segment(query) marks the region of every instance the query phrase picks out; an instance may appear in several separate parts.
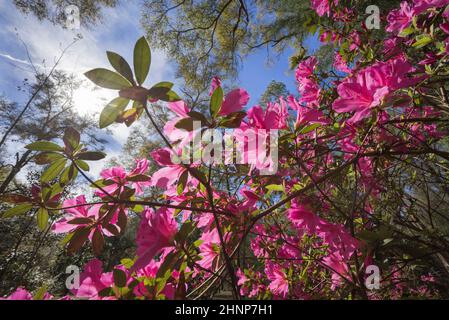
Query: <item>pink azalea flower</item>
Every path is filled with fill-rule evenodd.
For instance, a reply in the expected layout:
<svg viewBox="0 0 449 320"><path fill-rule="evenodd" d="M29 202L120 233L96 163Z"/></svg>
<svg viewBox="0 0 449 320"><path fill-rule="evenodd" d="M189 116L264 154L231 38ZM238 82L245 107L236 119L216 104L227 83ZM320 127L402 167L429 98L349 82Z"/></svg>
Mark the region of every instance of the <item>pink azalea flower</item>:
<svg viewBox="0 0 449 320"><path fill-rule="evenodd" d="M152 186L156 186L160 188L166 189L172 186L187 169L180 164L176 164L172 162L171 157L172 151L167 148L161 148L150 153L151 157L155 160L156 163L163 167L156 172L152 175L150 185Z"/></svg>
<svg viewBox="0 0 449 320"><path fill-rule="evenodd" d="M355 31L354 31L350 33L349 37L351 40L351 44L349 48L350 52L351 51L357 50L360 46L361 44L361 40L359 32Z"/></svg>
<svg viewBox="0 0 449 320"><path fill-rule="evenodd" d="M414 14L417 15L430 8L438 8L446 5L449 4L449 0L414 0L414 4L413 9Z"/></svg>
<svg viewBox="0 0 449 320"><path fill-rule="evenodd" d="M328 266L332 273L332 278L331 276L332 282L331 289L334 290L341 285L345 281L352 281L349 274L349 270L346 261L340 256L338 252L329 255L323 258L323 263Z"/></svg>
<svg viewBox="0 0 449 320"><path fill-rule="evenodd" d="M440 27L446 34L449 34L449 22L448 22L441 24Z"/></svg>
<svg viewBox="0 0 449 320"><path fill-rule="evenodd" d="M371 114L371 109L380 105L385 98L393 91L402 88L410 86L418 82L420 78L409 78L407 75L415 69L402 56L394 59L376 64L359 71L356 76L348 78L337 87L337 91L340 97L333 102L333 109L339 113L355 111L354 115L349 122L355 123L367 117Z"/></svg>
<svg viewBox="0 0 449 320"><path fill-rule="evenodd" d="M194 219L197 221L197 226L198 228L202 228L206 227L207 228L211 226L214 221L214 217L212 213L201 213L201 215L197 216L198 217Z"/></svg>
<svg viewBox="0 0 449 320"><path fill-rule="evenodd" d="M52 231L57 234L64 233L68 233L74 231L79 228L85 227L91 224L96 221L99 217L99 210L101 206L100 204L91 206L89 205L84 205L87 203L84 195L80 195L73 199L69 199L64 201L63 206L69 208L64 210L67 214L62 218L55 222L52 227ZM98 230L102 233L107 236L113 236L113 234L107 230L103 228L101 224L99 224L92 228L88 238L91 240L94 232ZM78 218L90 218L92 222L80 223L72 224L71 221ZM119 210L117 210L116 214L112 217L110 223L114 224L117 222Z"/></svg>
<svg viewBox="0 0 449 320"><path fill-rule="evenodd" d="M320 17L326 14L329 16L330 14L330 9L329 0L311 0L311 5L312 7L317 13Z"/></svg>
<svg viewBox="0 0 449 320"><path fill-rule="evenodd" d="M315 69L317 64L317 60L316 57L312 56L302 61L298 66L295 73L296 80L299 82L303 79L310 77L313 73Z"/></svg>
<svg viewBox="0 0 449 320"><path fill-rule="evenodd" d="M295 76L298 83L298 90L302 96L298 102L313 105L319 105L319 101L320 89L317 83L312 77L317 64L317 59L314 57L309 57L309 58L301 62L298 66L296 70Z"/></svg>
<svg viewBox="0 0 449 320"><path fill-rule="evenodd" d="M149 185L149 181L131 181L129 180L138 175L142 175L147 172L149 163L147 159L142 159L140 160L136 160L136 166L130 173L126 173L125 169L121 167L115 167L103 170L100 174L103 179L114 183L102 187L105 191L112 195L116 192L122 192L124 189L124 187L129 185L135 189L135 194L142 194L144 187ZM103 197L107 195L101 190L96 190L95 192L98 196Z"/></svg>
<svg viewBox="0 0 449 320"><path fill-rule="evenodd" d="M320 42L324 43L333 42L336 40L337 36L337 34L333 32L329 31L326 31L322 33L319 38Z"/></svg>
<svg viewBox="0 0 449 320"><path fill-rule="evenodd" d="M288 212L288 217L292 222L298 229L303 230L310 234L316 234L323 230L323 229L328 223L321 219L313 213L310 210L307 205L293 203L291 208Z"/></svg>
<svg viewBox="0 0 449 320"><path fill-rule="evenodd" d="M175 113L176 117L170 120L165 124L164 128L164 132L168 137L172 141L180 141L180 140L188 142L191 139L192 133L185 130L176 128L175 126L177 122L184 118L189 118L188 114L190 111L184 101L180 100L181 101L172 102L168 103L168 108Z"/></svg>
<svg viewBox="0 0 449 320"><path fill-rule="evenodd" d="M299 83L298 88L299 93L300 91L301 97L299 101L301 103L302 103L319 106L319 104L320 88L316 82L315 80L308 79L304 79Z"/></svg>
<svg viewBox="0 0 449 320"><path fill-rule="evenodd" d="M293 96L289 96L287 99L289 105L293 110L297 110L297 117L295 125L297 129L300 125L307 124L312 124L317 123L326 124L330 121L327 120L322 112L314 107L302 106Z"/></svg>
<svg viewBox="0 0 449 320"><path fill-rule="evenodd" d="M173 246L173 241L178 229L178 225L174 218L172 212L168 209L163 207L155 211L151 209L147 209L141 214L142 216L141 222L137 233L137 237L136 241L137 245L137 254L138 258L132 268L134 270L138 270L143 268L149 264L155 256L164 248Z"/></svg>
<svg viewBox="0 0 449 320"><path fill-rule="evenodd" d="M137 271L137 277L143 277L151 279L155 279L158 271L168 254L173 251L173 247L168 247L161 250L161 253L159 261L151 260L149 264L142 268ZM152 298L151 294L148 291L146 287L144 282L140 282L134 289L133 291L136 296L148 297ZM171 283L167 283L161 293L165 295L169 299L173 299L175 295L175 290L176 290L175 286ZM176 270L174 270L172 275L175 279L175 275Z"/></svg>
<svg viewBox="0 0 449 320"><path fill-rule="evenodd" d="M286 120L288 116L288 113L285 102L282 97L279 103L268 103L266 110L264 111L262 107L257 105L248 110L247 116L248 120L248 124L251 128L260 129L284 129L287 127Z"/></svg>
<svg viewBox="0 0 449 320"><path fill-rule="evenodd" d="M401 53L401 48L400 44L404 42L404 38L398 37L393 37L386 40L383 45L384 46L383 51L383 53L391 57L397 55Z"/></svg>
<svg viewBox="0 0 449 320"><path fill-rule="evenodd" d="M392 10L387 17L388 25L386 29L388 32L392 32L396 31L400 32L405 29L409 26L413 19L414 13L412 9L409 4L404 0L400 5L399 9Z"/></svg>
<svg viewBox="0 0 449 320"><path fill-rule="evenodd" d="M272 263L267 263L265 270L267 277L271 282L268 287L273 294L280 297L284 298L288 295L289 291L289 287L288 280L285 273L280 265L275 265Z"/></svg>
<svg viewBox="0 0 449 320"><path fill-rule="evenodd" d="M334 66L336 70L347 73L352 73L352 70L348 67L346 63L343 59L341 55L337 52L335 54L333 66Z"/></svg>
<svg viewBox="0 0 449 320"><path fill-rule="evenodd" d="M86 264L83 271L80 276L80 285L78 289L71 289L72 293L77 297L81 298L98 299L102 299L98 295L100 291L113 285L113 276L112 272L104 273L103 274L102 263L99 259L93 259Z"/></svg>
<svg viewBox="0 0 449 320"><path fill-rule="evenodd" d="M85 226L88 224L69 224L70 221L76 218L91 218L93 221L97 219L99 215L99 210L100 206L98 205L91 206L82 204L87 204L86 200L84 195L80 195L73 199L68 199L63 202L63 207L72 207L74 208L64 209L67 215L55 222L52 228L53 232L58 234L61 233L66 233L74 231L76 228Z"/></svg>
<svg viewBox="0 0 449 320"><path fill-rule="evenodd" d="M248 92L243 89L239 88L233 90L226 94L223 101L221 108L218 115L225 116L234 112L241 111L247 104L250 98ZM221 80L217 77L213 77L211 85L210 96L217 87L221 86Z"/></svg>
<svg viewBox="0 0 449 320"><path fill-rule="evenodd" d="M0 298L0 300L33 300L33 297L30 292L29 293L26 289L18 287L12 294L5 298Z"/></svg>
<svg viewBox="0 0 449 320"><path fill-rule="evenodd" d="M210 92L209 91L209 96L211 96L217 87L220 87L222 83L221 84L221 79L217 76L215 76L212 78Z"/></svg>
<svg viewBox="0 0 449 320"><path fill-rule="evenodd" d="M249 95L246 90L238 88L233 90L226 94L222 105L220 110L219 115L224 116L234 112L241 111L247 104L250 98Z"/></svg>
<svg viewBox="0 0 449 320"><path fill-rule="evenodd" d="M202 259L197 262L202 268L210 270L212 267L213 261L218 257L220 253L219 248L220 244L220 240L218 232L216 228L215 228L210 231L203 233L200 239L202 242L199 248Z"/></svg>
<svg viewBox="0 0 449 320"><path fill-rule="evenodd" d="M240 193L244 196L245 200L239 207L239 210L244 211L248 210L251 211L256 209L256 205L259 200L260 200L256 193L253 191L246 189L242 189L241 188Z"/></svg>

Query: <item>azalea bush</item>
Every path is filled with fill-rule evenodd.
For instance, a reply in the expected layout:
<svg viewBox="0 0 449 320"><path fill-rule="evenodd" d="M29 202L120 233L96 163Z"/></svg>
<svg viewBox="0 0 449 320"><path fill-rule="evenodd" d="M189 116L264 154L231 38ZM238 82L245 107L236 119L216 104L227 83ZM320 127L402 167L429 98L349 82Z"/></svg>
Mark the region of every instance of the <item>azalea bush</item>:
<svg viewBox="0 0 449 320"><path fill-rule="evenodd" d="M425 0L405 1L383 19L384 30L367 29L365 12L355 12L353 1L311 0L317 15L303 26L318 35L321 42L333 48L333 67L329 70L318 69L319 59L314 56L303 57L295 71L298 93L263 106L248 107L249 94L243 89L224 90L219 77L212 80L208 111L191 110L173 90L173 83L161 82L150 88L143 87L151 65L151 51L145 38L138 39L134 51L133 67L117 53L107 52L113 70L93 69L85 76L100 87L117 91L118 96L102 110L99 120L100 129L115 123L130 126L146 116L162 138L165 147L154 150L145 159L137 159L133 170L116 167L103 170L97 179L90 179L88 162L102 159L106 155L83 144L80 132L68 128L59 144L41 140L25 147L35 153L34 162L45 167L38 185L33 186L30 196L7 194L2 198L12 206L2 214L3 219L36 210L38 228L63 235L68 255L90 245L94 254L100 257L106 241L124 233L131 215L139 215L135 256L123 257L120 264L106 270L98 257L83 266L79 285L65 298L86 299L181 299L212 297L219 286L231 292L233 298L272 299L383 299L447 297L449 268L448 205L445 196L449 187L449 154L447 137L449 106L446 82L449 76L449 0ZM277 129L277 145L270 144L270 155L275 147L279 156L266 161L244 164L227 161L206 162L193 151L191 163L176 161L182 150L209 129L215 129L227 135L232 130L236 139L252 130L264 143L273 139L266 132ZM66 200L60 196L77 179L83 179L92 191ZM162 105L172 111L173 118L162 127L158 127L154 110ZM33 299L25 288L19 288L9 298ZM370 270L379 271L378 286L370 287ZM242 137L243 153L251 153L249 141ZM54 298L40 289L34 299ZM157 163L159 169L150 175L149 162ZM203 145L199 152L212 152ZM228 160L241 156L230 153ZM223 141L214 139L215 147Z"/></svg>

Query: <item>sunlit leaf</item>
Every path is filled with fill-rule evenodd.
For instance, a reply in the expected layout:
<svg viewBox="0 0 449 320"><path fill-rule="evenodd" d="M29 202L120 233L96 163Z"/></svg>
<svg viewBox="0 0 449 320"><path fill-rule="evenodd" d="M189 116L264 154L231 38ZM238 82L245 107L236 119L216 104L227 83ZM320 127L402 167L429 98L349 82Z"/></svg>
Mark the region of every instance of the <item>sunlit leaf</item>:
<svg viewBox="0 0 449 320"><path fill-rule="evenodd" d="M134 49L134 68L135 76L139 85L141 85L145 81L149 71L151 62L151 51L148 43L145 37L141 37L137 42Z"/></svg>
<svg viewBox="0 0 449 320"><path fill-rule="evenodd" d="M39 165L49 164L50 163L58 159L64 158L63 157L63 155L59 153L51 152L46 152L38 154L34 159L34 162Z"/></svg>
<svg viewBox="0 0 449 320"><path fill-rule="evenodd" d="M73 234L68 245L67 250L71 253L77 252L84 244L87 240L91 230L89 227L81 227L83 228L78 228Z"/></svg>
<svg viewBox="0 0 449 320"><path fill-rule="evenodd" d="M47 228L49 215L47 209L40 207L37 213L37 222L38 228L42 231L43 231Z"/></svg>
<svg viewBox="0 0 449 320"><path fill-rule="evenodd" d="M44 172L41 177L41 181L44 182L48 182L58 177L64 168L67 162L67 159L59 159L52 163Z"/></svg>
<svg viewBox="0 0 449 320"><path fill-rule="evenodd" d="M106 157L106 154L102 152L96 151L85 151L87 152L82 152L77 154L77 158L81 160L94 161L100 160Z"/></svg>
<svg viewBox="0 0 449 320"><path fill-rule="evenodd" d="M98 68L92 70L85 73L85 76L97 85L104 88L116 90L120 90L125 88L132 87L132 85L129 81L119 74L115 72L102 68Z"/></svg>
<svg viewBox="0 0 449 320"><path fill-rule="evenodd" d="M97 228L96 228L93 235L92 240L93 251L95 255L95 256L99 256L103 250L104 244L104 238L102 232Z"/></svg>
<svg viewBox="0 0 449 320"><path fill-rule="evenodd" d="M79 146L80 142L80 136L79 132L74 129L70 127L66 129L64 133L63 140L65 145L68 150L74 150Z"/></svg>
<svg viewBox="0 0 449 320"><path fill-rule="evenodd" d="M27 149L35 151L63 151L63 148L52 142L46 141L38 141L25 146L26 150Z"/></svg>
<svg viewBox="0 0 449 320"><path fill-rule="evenodd" d="M111 65L116 71L133 84L134 84L133 74L130 66L126 60L121 56L115 52L107 51L107 56L109 61Z"/></svg>
<svg viewBox="0 0 449 320"><path fill-rule="evenodd" d="M126 278L126 273L122 270L118 269L114 269L113 271L113 275L114 283L117 287L121 288L126 287L127 277Z"/></svg>
<svg viewBox="0 0 449 320"><path fill-rule="evenodd" d="M24 203L17 206L11 208L3 212L2 218L9 218L26 213L32 209L33 205L29 203Z"/></svg>
<svg viewBox="0 0 449 320"><path fill-rule="evenodd" d="M224 95L223 90L221 87L217 87L214 91L211 97L210 104L210 111L212 118L215 118L217 116L220 111L221 107L223 103L223 99Z"/></svg>
<svg viewBox="0 0 449 320"><path fill-rule="evenodd" d="M108 105L105 106L100 115L99 126L101 129L106 127L110 125L115 122L118 117L125 109L129 102L129 99L120 97L113 99Z"/></svg>

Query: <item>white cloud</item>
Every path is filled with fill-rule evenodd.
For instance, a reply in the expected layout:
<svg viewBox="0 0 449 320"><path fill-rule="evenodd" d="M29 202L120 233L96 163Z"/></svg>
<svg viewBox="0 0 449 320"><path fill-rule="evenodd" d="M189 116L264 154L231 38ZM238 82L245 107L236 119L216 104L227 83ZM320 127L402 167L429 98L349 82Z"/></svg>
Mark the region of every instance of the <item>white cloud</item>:
<svg viewBox="0 0 449 320"><path fill-rule="evenodd" d="M16 62L27 65L31 65L32 64L28 61L15 58L8 54L4 54L0 52L0 56L9 60L10 60L14 62Z"/></svg>

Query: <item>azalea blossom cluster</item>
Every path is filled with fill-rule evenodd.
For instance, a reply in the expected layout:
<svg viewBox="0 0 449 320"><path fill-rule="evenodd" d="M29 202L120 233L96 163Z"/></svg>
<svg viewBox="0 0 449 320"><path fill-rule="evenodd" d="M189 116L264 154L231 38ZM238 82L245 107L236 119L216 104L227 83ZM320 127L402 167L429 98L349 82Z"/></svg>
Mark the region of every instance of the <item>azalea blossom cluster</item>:
<svg viewBox="0 0 449 320"><path fill-rule="evenodd" d="M432 86L449 73L449 0L426 0L406 1L389 13L386 23L387 38L371 37L369 31L358 22L356 9L347 7L337 0L311 0L311 6L326 24L319 29L319 40L334 47L332 72L320 70L318 56L305 57L294 70L298 94L279 98L277 102L248 108L249 94L241 87L224 94L220 78L213 78L210 93L210 114L193 111L180 99L168 100L167 106L175 116L159 129L166 146L151 152L146 159L136 160L135 168L128 172L122 167L103 170L100 179L91 183L93 194L64 200L59 208L64 213L51 227L52 232L70 235L67 250L74 252L89 241L99 256L105 238L121 235L132 212L139 216L135 257L126 257L111 270L104 270L100 259L91 260L83 269L79 288L71 290L70 297L85 299L166 299L200 297L209 294L215 283L223 284L232 291L234 298L282 299L353 298L400 298L404 296L432 296L435 277L427 271L417 275L415 288L402 282L404 267L393 262L383 266L383 291L371 292L365 287L366 266L379 264L386 258L376 251L389 236L379 239L379 228L386 235L389 231L377 217L396 164L413 164L413 156L437 156L448 161L448 155L437 146L448 133L441 122L449 106L444 91ZM189 127L190 121L201 121L202 128L250 130L279 130L279 155L276 175L262 175L268 163L257 163L251 166L222 164L213 168L201 162L190 164L173 162L173 154L179 155L184 147L189 146L198 133ZM151 103L161 99L139 99L137 88L132 95L121 91L120 96L140 102L144 112L153 107ZM32 299L31 295L20 287L9 299ZM436 91L442 94L443 106L428 98ZM158 166L158 170L149 175L150 161ZM158 196L148 196L150 190L157 191Z"/></svg>

